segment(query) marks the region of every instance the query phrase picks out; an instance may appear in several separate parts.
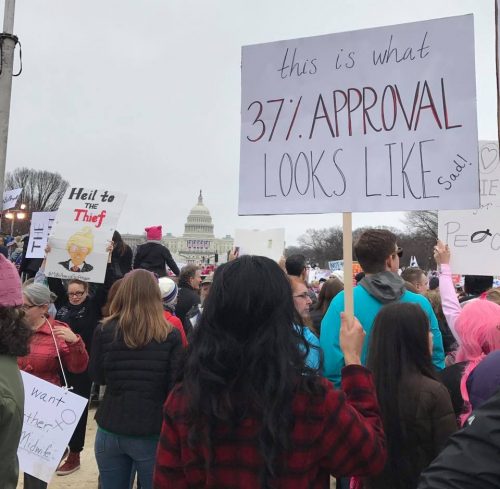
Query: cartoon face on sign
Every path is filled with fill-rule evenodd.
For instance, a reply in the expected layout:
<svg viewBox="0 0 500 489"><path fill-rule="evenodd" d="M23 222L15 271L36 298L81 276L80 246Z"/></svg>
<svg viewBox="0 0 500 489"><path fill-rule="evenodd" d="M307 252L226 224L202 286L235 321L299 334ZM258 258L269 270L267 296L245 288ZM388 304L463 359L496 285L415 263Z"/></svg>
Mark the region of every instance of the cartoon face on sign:
<svg viewBox="0 0 500 489"><path fill-rule="evenodd" d="M92 252L93 248L94 238L90 227L86 226L76 233L71 236L68 240L66 246L70 259L59 263L61 265L67 270L82 273L91 271L94 267L85 261L88 255Z"/></svg>

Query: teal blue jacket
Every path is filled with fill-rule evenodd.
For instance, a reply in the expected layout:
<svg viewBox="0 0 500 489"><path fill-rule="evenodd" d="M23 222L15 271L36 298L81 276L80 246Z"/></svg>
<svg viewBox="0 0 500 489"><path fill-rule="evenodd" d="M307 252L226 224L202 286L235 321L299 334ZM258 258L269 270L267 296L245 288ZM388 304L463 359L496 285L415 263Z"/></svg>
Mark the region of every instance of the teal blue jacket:
<svg viewBox="0 0 500 489"><path fill-rule="evenodd" d="M340 389L341 379L341 370L344 366L344 358L339 344L340 314L344 309L344 292L340 292L332 301L321 323L320 342L324 357L324 375ZM375 317L384 304L380 302L368 293L361 285L354 287L354 314L364 328L366 335L362 353L361 362L365 366L371 331ZM420 305L427 315L430 322L430 329L433 336L433 363L439 369L444 369L444 352L441 334L436 317L427 298L421 295L405 291L398 302L416 303Z"/></svg>

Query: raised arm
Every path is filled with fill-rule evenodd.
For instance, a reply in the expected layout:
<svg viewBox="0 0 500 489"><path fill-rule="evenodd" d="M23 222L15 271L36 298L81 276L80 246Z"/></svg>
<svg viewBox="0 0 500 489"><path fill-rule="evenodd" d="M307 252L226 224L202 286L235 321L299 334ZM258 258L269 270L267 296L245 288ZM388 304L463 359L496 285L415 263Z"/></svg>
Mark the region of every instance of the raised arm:
<svg viewBox="0 0 500 489"><path fill-rule="evenodd" d="M461 343L455 329L455 321L461 311L461 307L458 300L452 279L452 275L450 265L449 265L451 254L449 247L439 240L434 248L434 257L439 269L439 290L444 314L451 332L458 343Z"/></svg>

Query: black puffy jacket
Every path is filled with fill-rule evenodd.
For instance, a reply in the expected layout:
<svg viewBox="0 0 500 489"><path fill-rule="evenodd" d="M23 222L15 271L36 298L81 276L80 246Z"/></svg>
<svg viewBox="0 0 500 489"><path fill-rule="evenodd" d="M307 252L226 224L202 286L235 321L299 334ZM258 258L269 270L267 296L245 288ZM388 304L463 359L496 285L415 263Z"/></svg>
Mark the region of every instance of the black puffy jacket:
<svg viewBox="0 0 500 489"><path fill-rule="evenodd" d="M175 365L182 350L181 335L174 328L163 343L153 341L142 348L132 349L127 347L120 333L115 337L118 327L115 320L104 326L100 325L95 330L89 368L89 374L93 381L101 385L106 385L106 391L97 411L95 418L100 427L115 434L135 436L148 436L160 434L162 422L162 407L172 386Z"/></svg>
<svg viewBox="0 0 500 489"><path fill-rule="evenodd" d="M498 489L500 485L500 390L495 395L474 412L469 419L469 425L452 436L444 449L422 475L418 489Z"/></svg>
<svg viewBox="0 0 500 489"><path fill-rule="evenodd" d="M158 242L148 242L139 246L134 261L134 269L145 269L155 273L160 277L165 277L167 274L165 265L167 265L177 277L180 273L179 269L171 255L170 251L165 246Z"/></svg>

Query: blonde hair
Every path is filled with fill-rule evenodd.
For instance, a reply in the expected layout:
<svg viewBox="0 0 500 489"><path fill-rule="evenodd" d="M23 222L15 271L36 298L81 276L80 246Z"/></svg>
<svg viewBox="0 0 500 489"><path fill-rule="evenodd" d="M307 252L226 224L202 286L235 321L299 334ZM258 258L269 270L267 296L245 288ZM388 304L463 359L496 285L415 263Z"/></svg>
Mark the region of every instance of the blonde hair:
<svg viewBox="0 0 500 489"><path fill-rule="evenodd" d="M486 299L499 305L500 305L500 288L490 288L486 293Z"/></svg>
<svg viewBox="0 0 500 489"><path fill-rule="evenodd" d="M69 252L69 248L74 245L79 247L83 247L88 248L90 254L92 252L94 243L94 238L92 230L89 226L85 226L79 231L75 233L69 238L67 242L66 248Z"/></svg>
<svg viewBox="0 0 500 489"><path fill-rule="evenodd" d="M161 342L165 341L168 335L174 328L164 317L160 291L158 284L152 273L141 269L137 269L125 275L109 307L109 316L103 320L103 326L116 319L118 329L123 335L124 342L130 348L141 348L153 341Z"/></svg>

